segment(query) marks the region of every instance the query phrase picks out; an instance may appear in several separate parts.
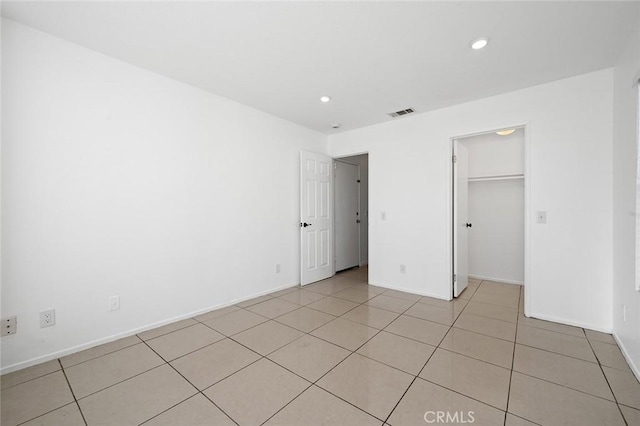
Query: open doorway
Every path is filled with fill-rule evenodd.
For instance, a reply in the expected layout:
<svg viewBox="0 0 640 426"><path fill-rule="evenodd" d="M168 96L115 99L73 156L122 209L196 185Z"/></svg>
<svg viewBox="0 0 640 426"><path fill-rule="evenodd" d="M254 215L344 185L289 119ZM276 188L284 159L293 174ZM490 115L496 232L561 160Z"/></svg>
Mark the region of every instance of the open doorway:
<svg viewBox="0 0 640 426"><path fill-rule="evenodd" d="M334 162L334 201L335 235L334 239L335 249L335 271L339 272L358 267L366 267L368 263L368 153L360 155L338 158Z"/></svg>
<svg viewBox="0 0 640 426"><path fill-rule="evenodd" d="M525 284L525 202L526 198L525 171L525 127L520 127L453 139L453 227L452 231L453 249L453 272L452 297L458 297L466 290L467 286L474 287L482 281L521 285Z"/></svg>

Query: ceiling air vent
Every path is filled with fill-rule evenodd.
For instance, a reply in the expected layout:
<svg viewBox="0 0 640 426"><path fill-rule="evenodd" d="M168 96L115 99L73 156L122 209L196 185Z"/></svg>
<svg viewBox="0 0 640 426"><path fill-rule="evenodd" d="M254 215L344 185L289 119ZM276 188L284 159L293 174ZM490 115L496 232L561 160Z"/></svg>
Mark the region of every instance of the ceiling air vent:
<svg viewBox="0 0 640 426"><path fill-rule="evenodd" d="M394 112L388 113L388 115L395 118L396 117L402 116L413 113L416 111L412 108L406 108L408 109L401 110Z"/></svg>

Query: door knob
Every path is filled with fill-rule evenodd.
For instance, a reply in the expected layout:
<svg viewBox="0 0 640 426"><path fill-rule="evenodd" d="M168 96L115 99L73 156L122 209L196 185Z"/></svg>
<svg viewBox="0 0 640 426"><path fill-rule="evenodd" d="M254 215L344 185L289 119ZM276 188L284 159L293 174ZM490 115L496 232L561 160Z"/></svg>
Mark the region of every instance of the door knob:
<svg viewBox="0 0 640 426"><path fill-rule="evenodd" d="M471 223L467 223L464 225L468 228L472 227L472 224Z"/></svg>
<svg viewBox="0 0 640 426"><path fill-rule="evenodd" d="M305 227L305 228L309 226L311 226L311 224L304 222L306 223L301 223L300 225L301 227Z"/></svg>

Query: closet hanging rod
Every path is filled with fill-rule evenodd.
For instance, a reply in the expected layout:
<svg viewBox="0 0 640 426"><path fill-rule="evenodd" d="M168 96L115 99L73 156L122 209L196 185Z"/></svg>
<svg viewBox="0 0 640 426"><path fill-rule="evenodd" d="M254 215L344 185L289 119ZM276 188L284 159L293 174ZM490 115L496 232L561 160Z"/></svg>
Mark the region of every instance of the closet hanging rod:
<svg viewBox="0 0 640 426"><path fill-rule="evenodd" d="M468 180L469 182L478 181L483 181L502 180L519 179L523 179L525 175L521 174L513 174L509 175L499 175L489 176L473 177L469 177Z"/></svg>

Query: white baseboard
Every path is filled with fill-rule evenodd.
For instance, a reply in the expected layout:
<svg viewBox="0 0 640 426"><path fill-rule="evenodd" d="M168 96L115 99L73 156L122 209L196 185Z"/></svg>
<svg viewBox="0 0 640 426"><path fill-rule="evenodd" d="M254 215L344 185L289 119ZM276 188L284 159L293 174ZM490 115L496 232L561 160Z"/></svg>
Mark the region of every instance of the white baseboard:
<svg viewBox="0 0 640 426"><path fill-rule="evenodd" d="M417 291L413 289L408 289L401 287L396 287L387 285L381 283L369 282L370 285L374 285L378 287L386 288L387 289L401 291L413 294L434 298L447 301L450 301L451 299L442 296L427 292Z"/></svg>
<svg viewBox="0 0 640 426"><path fill-rule="evenodd" d="M601 332L611 334L612 330L609 328L605 328L592 324L578 322L556 317L534 313L532 313L529 317L533 318L557 323L587 329Z"/></svg>
<svg viewBox="0 0 640 426"><path fill-rule="evenodd" d="M33 358L0 368L0 374L6 374L55 359L60 358L87 349L146 331L160 327L178 321L194 317L213 310L219 309L271 293L293 287L297 286L301 283L282 286L245 297L239 298L226 303L216 305L188 313L163 320L157 322L102 338L44 355Z"/></svg>
<svg viewBox="0 0 640 426"><path fill-rule="evenodd" d="M633 361L633 359L629 356L629 352L621 339L614 333L613 336L619 347L624 357L631 369L636 378L640 381L640 370L637 365Z"/></svg>
<svg viewBox="0 0 640 426"><path fill-rule="evenodd" d="M472 278L480 280L485 280L498 282L503 283L520 285L524 285L524 281L518 281L499 278L482 276L473 274L468 274L469 278Z"/></svg>

